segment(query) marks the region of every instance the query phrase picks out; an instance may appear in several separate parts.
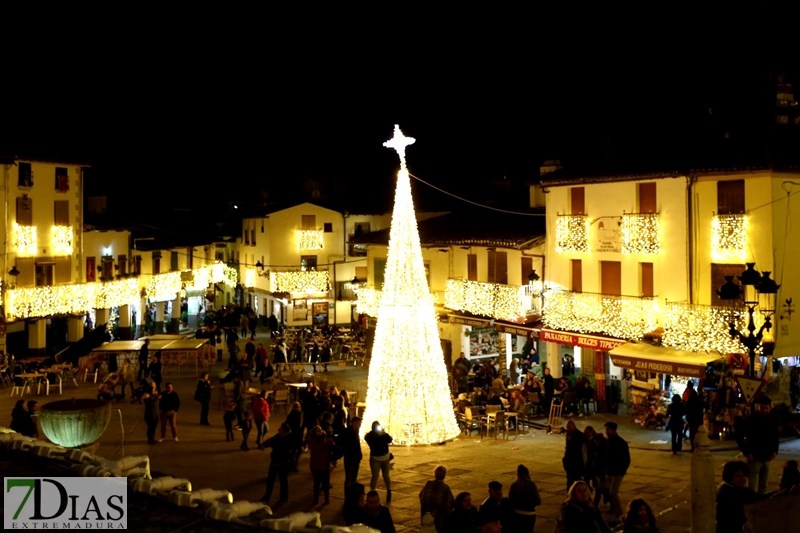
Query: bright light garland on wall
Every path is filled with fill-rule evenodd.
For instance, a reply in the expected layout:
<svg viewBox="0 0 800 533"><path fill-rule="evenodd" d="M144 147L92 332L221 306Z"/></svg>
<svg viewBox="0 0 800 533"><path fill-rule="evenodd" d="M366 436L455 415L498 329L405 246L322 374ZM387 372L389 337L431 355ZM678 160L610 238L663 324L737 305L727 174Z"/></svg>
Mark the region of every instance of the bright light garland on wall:
<svg viewBox="0 0 800 533"><path fill-rule="evenodd" d="M256 271L253 269L246 269L244 279L244 286L247 288L251 288L255 287L256 283Z"/></svg>
<svg viewBox="0 0 800 533"><path fill-rule="evenodd" d="M555 248L556 252L589 252L588 237L589 232L588 223L588 218L584 215L558 215L556 218L556 235Z"/></svg>
<svg viewBox="0 0 800 533"><path fill-rule="evenodd" d="M182 287L181 271L170 272L151 275L146 287L147 298L153 301L169 301L174 300Z"/></svg>
<svg viewBox="0 0 800 533"><path fill-rule="evenodd" d="M722 354L737 353L746 353L746 348L736 339L730 338L730 321L732 316L739 331L746 331L748 316L744 308L735 308L720 306L712 306L689 304L667 303L663 319L664 332L662 338L662 345L687 351L698 352L706 352L717 351ZM764 320L757 315L753 318ZM756 323L757 329L761 325Z"/></svg>
<svg viewBox="0 0 800 533"><path fill-rule="evenodd" d="M274 272L274 282L272 285L274 292L302 293L313 294L317 294L324 293L329 291L329 276L328 271L320 271L313 270L309 271L300 271Z"/></svg>
<svg viewBox="0 0 800 533"><path fill-rule="evenodd" d="M238 282L239 277L236 269L231 267L225 266L223 270L223 277L222 282L230 288L235 288Z"/></svg>
<svg viewBox="0 0 800 533"><path fill-rule="evenodd" d="M520 287L458 279L448 279L445 284L445 300L444 304L448 309L465 311L473 314L491 317L497 319L514 320L525 315L525 310L520 298L521 294Z"/></svg>
<svg viewBox="0 0 800 533"><path fill-rule="evenodd" d="M51 248L52 246L54 256L67 256L73 254L73 247L72 230L71 226L53 225L51 231Z"/></svg>
<svg viewBox="0 0 800 533"><path fill-rule="evenodd" d="M622 216L622 235L621 252L628 254L658 254L660 247L659 231L658 222L658 215L653 213L629 213Z"/></svg>
<svg viewBox="0 0 800 533"><path fill-rule="evenodd" d="M14 240L15 244L14 246L16 254L21 257L32 256L36 256L38 251L37 229L36 226L20 225L15 222L13 224Z"/></svg>
<svg viewBox="0 0 800 533"><path fill-rule="evenodd" d="M748 221L745 214L727 214L725 215L716 215L712 220L711 254L713 260L717 261L743 263L747 258L747 247L748 241L747 237Z"/></svg>
<svg viewBox="0 0 800 533"><path fill-rule="evenodd" d="M211 266L197 268L192 270L192 285L187 287L187 291L197 291L201 290L205 291L208 287L211 281Z"/></svg>
<svg viewBox="0 0 800 533"><path fill-rule="evenodd" d="M355 290L358 298L356 309L359 314L365 314L373 317L377 317L380 304L381 291L370 287L363 287Z"/></svg>
<svg viewBox="0 0 800 533"><path fill-rule="evenodd" d="M324 235L322 230L298 230L298 248L301 250L319 250L324 248Z"/></svg>
<svg viewBox="0 0 800 533"><path fill-rule="evenodd" d="M53 285L49 286L17 288L6 291L5 298L5 312L7 321L26 318L65 315L83 315L95 306L95 299L94 284L76 284L74 285Z"/></svg>
<svg viewBox="0 0 800 533"><path fill-rule="evenodd" d="M86 285L95 288L95 309L109 309L123 305L134 304L141 298L140 281L136 278L127 278L108 282L87 284Z"/></svg>
<svg viewBox="0 0 800 533"><path fill-rule="evenodd" d="M371 422L377 419L394 439L394 444L409 445L440 443L455 438L459 432L452 406L446 368L439 335L433 299L428 287L411 193L410 180L405 162L405 146L414 142L395 127L395 136L386 146L397 150L402 165L398 174L384 282L382 287L369 375L362 435L369 431Z"/></svg>
<svg viewBox="0 0 800 533"><path fill-rule="evenodd" d="M543 321L549 328L586 333L602 333L619 339L632 340L640 340L645 334L657 329L660 310L657 298L644 298L552 290L543 292L545 300L543 311Z"/></svg>

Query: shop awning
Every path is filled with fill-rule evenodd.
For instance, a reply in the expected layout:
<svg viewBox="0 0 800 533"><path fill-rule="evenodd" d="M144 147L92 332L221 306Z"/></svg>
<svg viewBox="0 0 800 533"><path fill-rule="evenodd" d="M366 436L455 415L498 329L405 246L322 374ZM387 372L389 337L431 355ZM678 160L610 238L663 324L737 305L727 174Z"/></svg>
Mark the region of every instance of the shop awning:
<svg viewBox="0 0 800 533"><path fill-rule="evenodd" d="M635 371L642 371L690 377L704 377L707 364L723 358L717 353L704 354L673 349L642 343L627 343L611 350L609 355L614 365L620 367Z"/></svg>

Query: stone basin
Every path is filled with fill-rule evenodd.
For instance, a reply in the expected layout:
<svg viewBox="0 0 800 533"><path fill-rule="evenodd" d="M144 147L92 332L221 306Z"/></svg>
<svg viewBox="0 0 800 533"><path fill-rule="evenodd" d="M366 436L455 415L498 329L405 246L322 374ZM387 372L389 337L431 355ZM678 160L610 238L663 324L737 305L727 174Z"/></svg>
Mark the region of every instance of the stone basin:
<svg viewBox="0 0 800 533"><path fill-rule="evenodd" d="M108 426L110 419L111 411L110 404L106 401L94 399L72 399L52 402L42 405L39 415L40 426L45 436L52 442L61 446L71 448L88 446L98 441Z"/></svg>

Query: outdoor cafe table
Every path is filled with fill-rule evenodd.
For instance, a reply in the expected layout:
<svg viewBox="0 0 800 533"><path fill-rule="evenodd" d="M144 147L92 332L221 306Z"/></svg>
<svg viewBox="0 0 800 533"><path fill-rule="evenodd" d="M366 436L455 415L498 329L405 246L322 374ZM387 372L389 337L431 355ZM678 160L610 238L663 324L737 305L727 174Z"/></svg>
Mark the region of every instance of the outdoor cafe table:
<svg viewBox="0 0 800 533"><path fill-rule="evenodd" d="M19 378L23 380L23 384L20 390L20 396L22 396L26 388L30 388L33 383L36 383L37 387L37 394L41 393L40 392L40 385L38 382L39 379L47 377L45 373L21 373L15 375L15 378ZM13 394L13 388L12 390L12 396Z"/></svg>

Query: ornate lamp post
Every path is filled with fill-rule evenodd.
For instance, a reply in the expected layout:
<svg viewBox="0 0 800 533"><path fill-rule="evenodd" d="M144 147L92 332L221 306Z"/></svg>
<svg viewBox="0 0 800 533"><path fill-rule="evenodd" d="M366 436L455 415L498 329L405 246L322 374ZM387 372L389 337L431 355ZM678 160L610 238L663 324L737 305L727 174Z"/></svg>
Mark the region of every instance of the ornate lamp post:
<svg viewBox="0 0 800 533"><path fill-rule="evenodd" d="M726 281L717 292L721 300L732 302L742 299L748 311L749 319L746 334L737 330L734 320L730 321L730 334L732 338L738 338L748 351L749 363L749 375L755 378L755 367L756 347L762 343L765 331L769 332L772 326L771 318L775 311L775 304L778 290L780 286L770 277L771 272L767 271L760 273L754 269L755 263L747 263L747 268L738 278L742 286L741 287L733 281L733 276L725 276ZM764 322L756 333L754 318L756 306L764 318ZM767 349L772 350L774 346L770 345Z"/></svg>

